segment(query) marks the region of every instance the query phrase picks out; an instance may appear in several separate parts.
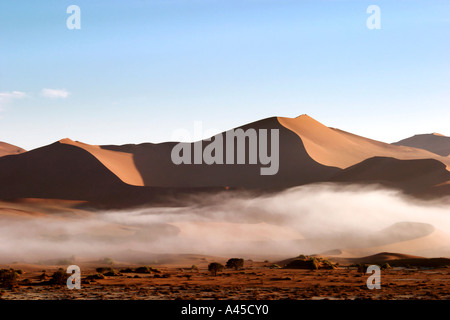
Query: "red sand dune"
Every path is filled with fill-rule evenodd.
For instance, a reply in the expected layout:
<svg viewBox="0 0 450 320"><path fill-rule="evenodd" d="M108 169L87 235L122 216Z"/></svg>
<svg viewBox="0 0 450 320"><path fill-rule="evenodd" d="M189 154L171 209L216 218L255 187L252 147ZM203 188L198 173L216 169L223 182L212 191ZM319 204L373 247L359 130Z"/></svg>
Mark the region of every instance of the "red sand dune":
<svg viewBox="0 0 450 320"><path fill-rule="evenodd" d="M67 138L59 141L60 143L75 146L84 150L90 153L108 169L124 182L131 185L139 186L143 186L144 183L140 173L137 169L134 163L132 154L118 151L107 150L95 145L91 145L79 142L75 142Z"/></svg>
<svg viewBox="0 0 450 320"><path fill-rule="evenodd" d="M402 146L393 145L373 140L359 136L337 129L329 128L306 115L303 115L296 118L285 118L279 117L278 119L282 125L296 133L302 140L309 155L316 161L324 165L338 167L343 169L356 164L362 161L376 156L383 157L389 157L403 160L418 159L435 159L450 167L450 158L440 156L425 150Z"/></svg>
<svg viewBox="0 0 450 320"><path fill-rule="evenodd" d="M27 151L21 148L4 142L0 142L0 157L2 157L8 155L13 155L23 153Z"/></svg>
<svg viewBox="0 0 450 320"><path fill-rule="evenodd" d="M278 129L280 137L280 164L278 174L270 176L260 175L261 164L222 165L218 164L209 165L205 164L192 165L188 164L174 165L171 160L171 151L175 143L150 144L115 146L101 146L105 149L132 153L137 168L141 174L146 186L173 187L220 187L224 186L250 188L260 188L264 189L289 187L319 181L324 181L339 171L340 169L323 165L311 159L304 147L301 139L295 134L281 125L276 118L269 118L240 127L244 130L251 128L256 130L263 129ZM211 142L205 141L203 145L204 147ZM225 137L223 132L223 142Z"/></svg>
<svg viewBox="0 0 450 320"><path fill-rule="evenodd" d="M241 129L279 129L279 172L275 175L260 175L261 164L249 164L229 165L185 164L175 165L171 159L171 152L175 142L156 144L146 143L138 145L108 146L95 146L64 139L53 144L11 157L0 157L0 199L25 198L47 198L122 203L149 202L162 195L169 195L182 189L186 192L201 190L232 188L275 190L316 182L328 181L354 183L379 182L399 188L413 194L431 194L438 188L438 195L449 195L450 191L447 183L450 179L448 168L450 159L425 150L383 143L327 127L305 115L295 118L268 118L242 126ZM204 149L211 141L206 141L202 142ZM226 133L222 133L224 142Z"/></svg>

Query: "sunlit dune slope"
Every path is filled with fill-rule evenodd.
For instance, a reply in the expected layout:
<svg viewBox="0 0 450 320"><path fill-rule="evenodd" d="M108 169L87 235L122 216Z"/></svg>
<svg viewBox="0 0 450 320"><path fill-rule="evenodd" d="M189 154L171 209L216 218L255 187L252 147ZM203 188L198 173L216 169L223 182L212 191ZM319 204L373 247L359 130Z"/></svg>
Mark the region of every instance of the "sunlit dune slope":
<svg viewBox="0 0 450 320"><path fill-rule="evenodd" d="M302 140L306 150L311 157L316 161L324 165L336 167L343 169L375 156L384 157L390 157L398 159L435 159L445 164L449 169L450 165L450 158L440 156L425 150L402 146L393 145L373 140L356 135L337 129L330 128L313 119L307 115L302 115L296 118L292 118L278 117L278 121L285 127L296 133Z"/></svg>
<svg viewBox="0 0 450 320"><path fill-rule="evenodd" d="M67 138L59 141L60 143L75 146L88 152L98 159L101 163L125 183L137 186L143 186L144 184L142 177L135 165L132 154L118 151L107 150L95 145L91 145L79 142L75 142Z"/></svg>
<svg viewBox="0 0 450 320"><path fill-rule="evenodd" d="M27 151L21 148L4 142L0 142L0 157L6 156L7 155L11 155L18 154L26 152Z"/></svg>

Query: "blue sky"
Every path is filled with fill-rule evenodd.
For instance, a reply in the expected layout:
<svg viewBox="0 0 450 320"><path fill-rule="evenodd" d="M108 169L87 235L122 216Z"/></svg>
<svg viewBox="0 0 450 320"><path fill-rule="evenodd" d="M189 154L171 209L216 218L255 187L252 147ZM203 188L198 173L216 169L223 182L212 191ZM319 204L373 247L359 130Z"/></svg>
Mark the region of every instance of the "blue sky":
<svg viewBox="0 0 450 320"><path fill-rule="evenodd" d="M174 131L182 128L194 131L194 121L202 121L204 129L221 131L266 117L275 116L293 117L306 113L326 125L387 142L393 142L417 133L439 132L450 136L450 1L378 0L329 1L247 0L152 0L107 1L61 0L31 1L1 0L0 5L0 140L30 149L51 143L65 137L93 144L115 144L170 141ZM381 10L381 30L369 30L366 26L367 6L377 4ZM81 30L70 30L66 27L67 7L74 4L81 8Z"/></svg>

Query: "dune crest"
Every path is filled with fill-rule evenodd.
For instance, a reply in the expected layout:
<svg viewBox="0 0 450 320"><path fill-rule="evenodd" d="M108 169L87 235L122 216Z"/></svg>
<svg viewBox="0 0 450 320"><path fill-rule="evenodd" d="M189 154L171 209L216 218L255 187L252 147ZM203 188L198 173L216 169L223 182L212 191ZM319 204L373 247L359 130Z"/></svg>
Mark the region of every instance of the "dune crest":
<svg viewBox="0 0 450 320"><path fill-rule="evenodd" d="M0 141L0 157L8 155L11 155L18 154L26 152L27 151L23 149L14 145L3 142Z"/></svg>
<svg viewBox="0 0 450 320"><path fill-rule="evenodd" d="M59 143L78 147L90 153L102 163L106 167L120 179L125 183L136 186L144 186L144 181L134 162L133 156L132 154L118 151L114 151L103 149L99 146L86 144L85 143L72 141L71 139L66 138L60 140Z"/></svg>
<svg viewBox="0 0 450 320"><path fill-rule="evenodd" d="M307 115L302 115L296 118L277 117L280 124L298 135L302 140L307 152L314 160L323 165L336 167L344 169L368 159L376 156L383 157L390 157L402 160L423 159L435 159L445 164L450 172L450 159L425 150L410 147L393 145L366 138L343 131L338 129L330 128L324 125Z"/></svg>

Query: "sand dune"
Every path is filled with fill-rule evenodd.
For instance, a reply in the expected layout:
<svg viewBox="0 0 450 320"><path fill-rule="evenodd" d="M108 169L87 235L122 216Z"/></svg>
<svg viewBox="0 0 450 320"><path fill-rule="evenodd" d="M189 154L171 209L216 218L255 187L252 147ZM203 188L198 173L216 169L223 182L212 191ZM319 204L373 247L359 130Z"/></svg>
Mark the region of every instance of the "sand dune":
<svg viewBox="0 0 450 320"><path fill-rule="evenodd" d="M260 175L261 164L249 164L229 165L214 164L210 165L204 164L185 164L175 165L171 160L171 152L175 143L171 142L158 144L149 144L114 146L102 146L103 149L132 153L137 168L141 174L146 186L171 187L217 187L221 186L270 189L283 188L313 182L324 181L339 171L337 168L325 166L313 160L306 152L301 139L294 133L284 127L273 117L254 122L240 127L244 130L251 128L256 130L263 129L278 129L280 142L279 157L280 161L278 174L274 175ZM203 149L212 142L203 140ZM221 133L225 142L225 133Z"/></svg>
<svg viewBox="0 0 450 320"><path fill-rule="evenodd" d="M350 265L363 263L364 264L374 264L380 266L387 262L391 265L394 264L393 261L411 261L411 259L428 260L428 259L421 256L412 255L400 253L392 252L381 252L374 254L366 256L357 256L346 251L343 255L333 255L333 253L328 254L326 253L317 256L339 263L343 265Z"/></svg>
<svg viewBox="0 0 450 320"><path fill-rule="evenodd" d="M401 221L383 229L372 233L361 234L343 233L338 232L330 234L326 236L314 238L308 238L298 241L296 246L300 249L300 252L308 254L320 253L320 256L325 256L345 258L352 258L371 255L376 253L385 251L428 256L437 256L450 254L450 237L445 232L437 230L434 226L428 223Z"/></svg>
<svg viewBox="0 0 450 320"><path fill-rule="evenodd" d="M398 252L413 255L418 255L430 257L441 256L450 256L450 237L446 234L440 231L435 231L434 233L425 237L415 239L382 246L365 248L363 249L347 249L345 250L353 256L361 256L374 254L381 251Z"/></svg>
<svg viewBox="0 0 450 320"><path fill-rule="evenodd" d="M343 169L375 156L385 157L389 157L406 160L411 159L435 159L443 163L450 169L450 158L440 156L426 150L388 144L359 136L337 129L329 128L305 114L295 118L291 118L277 117L280 124L296 133L302 140L306 150L311 157L317 162L327 166L337 167Z"/></svg>
<svg viewBox="0 0 450 320"><path fill-rule="evenodd" d="M422 258L424 257L411 255L401 253L387 252L381 252L376 254L369 256L358 258L364 261L374 261L372 262L381 261L393 260L408 259L413 259Z"/></svg>
<svg viewBox="0 0 450 320"><path fill-rule="evenodd" d="M433 159L403 160L382 157L373 157L346 169L339 173L330 180L334 182L361 183L379 183L390 187L399 188L410 194L429 194L436 186L446 182L450 179L450 172L446 170L445 165L438 161Z"/></svg>
<svg viewBox="0 0 450 320"><path fill-rule="evenodd" d="M215 188L199 188L195 190L187 188L165 188L143 187L130 185L124 182L92 154L81 147L65 143L56 142L50 145L11 157L0 157L0 200L13 200L29 198L68 200L84 201L88 204L97 208L122 208L151 203L167 203L185 194L217 191Z"/></svg>
<svg viewBox="0 0 450 320"><path fill-rule="evenodd" d="M336 255L342 257L359 257L372 255L381 252L399 252L410 255L423 256L427 257L446 256L450 256L450 235L438 229L434 229L432 232L423 236L403 241L395 242L378 246L375 246L363 248L351 248L343 249L343 254Z"/></svg>
<svg viewBox="0 0 450 320"><path fill-rule="evenodd" d="M126 185L91 154L79 147L58 142L51 145L33 150L13 157L0 157L0 193L3 199L22 198L37 198L83 200L92 200L98 197L108 196L114 190L123 191Z"/></svg>
<svg viewBox="0 0 450 320"><path fill-rule="evenodd" d="M207 164L173 164L171 157L171 152L176 143L172 142L157 144L146 143L138 145L108 146L96 146L65 139L53 144L11 157L0 157L0 199L41 198L76 200L103 203L108 207L112 203L121 207L129 205L146 203L178 192L195 192L217 188L277 190L317 182L375 183L380 182L416 195L443 196L450 194L450 186L445 182L450 181L450 173L446 168L450 163L450 157L443 157L425 150L402 146L396 146L368 139L336 129L329 128L309 117L305 115L293 119L272 117L244 125L240 129L274 129L279 130L279 169L276 175L260 175L261 164ZM203 151L212 140L203 140ZM19 150L8 146L8 150ZM226 132L221 134L224 141ZM188 144L193 150L193 144Z"/></svg>
<svg viewBox="0 0 450 320"><path fill-rule="evenodd" d="M107 168L125 183L137 186L144 186L143 180L135 165L132 154L118 151L107 150L95 145L91 145L79 142L75 142L67 138L58 141L63 144L72 145L87 151L95 157Z"/></svg>
<svg viewBox="0 0 450 320"><path fill-rule="evenodd" d="M27 151L21 148L4 142L0 142L0 157L6 156L7 155L11 155L18 154L26 152Z"/></svg>
<svg viewBox="0 0 450 320"><path fill-rule="evenodd" d="M393 143L393 145L401 146L405 146L423 149L445 157L450 155L450 137L445 136L437 133L431 134L424 134L416 135L412 137Z"/></svg>

